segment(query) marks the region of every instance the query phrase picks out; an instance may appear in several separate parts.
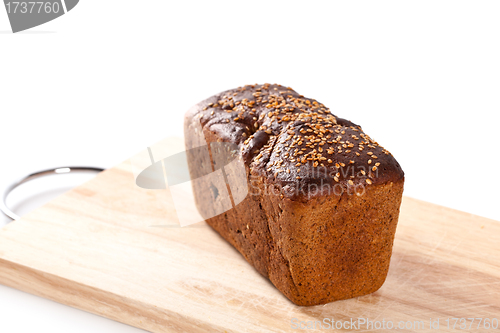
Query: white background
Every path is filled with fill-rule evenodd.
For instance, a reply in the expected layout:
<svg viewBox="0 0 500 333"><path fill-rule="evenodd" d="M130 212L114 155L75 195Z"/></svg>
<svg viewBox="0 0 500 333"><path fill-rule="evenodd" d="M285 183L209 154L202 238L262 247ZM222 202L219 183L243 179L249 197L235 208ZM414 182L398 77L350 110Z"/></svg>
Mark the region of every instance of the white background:
<svg viewBox="0 0 500 333"><path fill-rule="evenodd" d="M182 136L183 113L193 104L220 91L246 84L270 82L290 86L300 93L324 103L337 115L359 123L367 133L393 153L406 172L405 195L499 220L499 189L498 115L500 108L500 1L302 1L232 2L130 1L83 1L63 17L23 33L12 34L5 10L0 7L0 179L3 183L31 171L61 165L83 164L111 167L167 136ZM0 332L141 332L136 329L14 290L0 286ZM26 193L17 192L10 202L21 214L81 180L74 178L63 184L56 181L47 195L36 184Z"/></svg>

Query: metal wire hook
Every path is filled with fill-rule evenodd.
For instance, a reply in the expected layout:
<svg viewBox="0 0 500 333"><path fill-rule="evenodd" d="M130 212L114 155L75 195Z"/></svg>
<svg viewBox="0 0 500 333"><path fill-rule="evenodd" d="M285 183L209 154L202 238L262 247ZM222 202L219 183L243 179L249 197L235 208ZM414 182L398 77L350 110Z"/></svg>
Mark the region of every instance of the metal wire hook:
<svg viewBox="0 0 500 333"><path fill-rule="evenodd" d="M19 219L20 217L7 207L7 198L12 191L19 186L31 180L41 177L49 175L58 174L66 174L74 172L100 172L104 170L103 168L93 167L88 167L78 166L74 167L73 166L69 167L62 167L51 169L44 170L32 173L26 176L15 182L6 188L3 193L2 198L0 202L0 210L7 216L13 220Z"/></svg>

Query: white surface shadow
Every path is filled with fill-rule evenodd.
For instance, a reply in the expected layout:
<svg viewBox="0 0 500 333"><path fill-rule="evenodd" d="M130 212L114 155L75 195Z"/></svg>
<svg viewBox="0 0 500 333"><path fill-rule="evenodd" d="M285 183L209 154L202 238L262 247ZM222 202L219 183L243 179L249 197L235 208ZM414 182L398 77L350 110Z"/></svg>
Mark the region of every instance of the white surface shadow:
<svg viewBox="0 0 500 333"><path fill-rule="evenodd" d="M12 31L8 30L6 31L0 31L0 34L36 34L46 34L57 33L54 31L29 31L31 30L16 32L18 33L13 33Z"/></svg>

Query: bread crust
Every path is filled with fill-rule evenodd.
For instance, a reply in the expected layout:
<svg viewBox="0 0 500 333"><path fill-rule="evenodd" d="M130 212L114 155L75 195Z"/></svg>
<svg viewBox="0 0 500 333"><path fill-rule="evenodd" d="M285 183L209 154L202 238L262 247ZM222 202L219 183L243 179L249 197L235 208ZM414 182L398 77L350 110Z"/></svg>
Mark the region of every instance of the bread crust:
<svg viewBox="0 0 500 333"><path fill-rule="evenodd" d="M197 104L185 116L186 151L200 145L200 134L206 142L226 142L236 146L234 157L243 160L247 176L246 183L249 193L244 200L226 212L206 219L207 223L236 248L263 276L268 277L277 288L295 304L309 306L369 294L381 287L387 275L403 192L404 174L399 164L391 154L363 132L360 126L332 114L329 109L315 100L303 97L291 89L278 85L265 84L246 86L226 91ZM197 207L203 216L210 209L206 194L199 188L194 188ZM198 156L188 156L191 175L199 175L201 166ZM210 157L213 165L212 153L209 148Z"/></svg>

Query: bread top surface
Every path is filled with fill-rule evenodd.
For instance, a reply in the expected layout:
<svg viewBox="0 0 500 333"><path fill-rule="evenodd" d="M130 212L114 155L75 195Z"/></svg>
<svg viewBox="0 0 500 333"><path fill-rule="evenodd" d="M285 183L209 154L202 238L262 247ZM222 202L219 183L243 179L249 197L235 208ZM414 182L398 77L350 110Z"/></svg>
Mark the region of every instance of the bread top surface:
<svg viewBox="0 0 500 333"><path fill-rule="evenodd" d="M363 132L361 126L333 115L327 107L313 99L304 97L288 87L276 84L255 84L228 90L213 96L200 103L186 114L186 121L199 120L203 130L212 132L222 141L229 142L237 145L242 158L250 170L251 175L265 178L267 182L276 186L282 195L294 200L306 200L314 196L334 193L340 195L342 190L360 193L370 186L404 180L404 172L392 154Z"/></svg>

